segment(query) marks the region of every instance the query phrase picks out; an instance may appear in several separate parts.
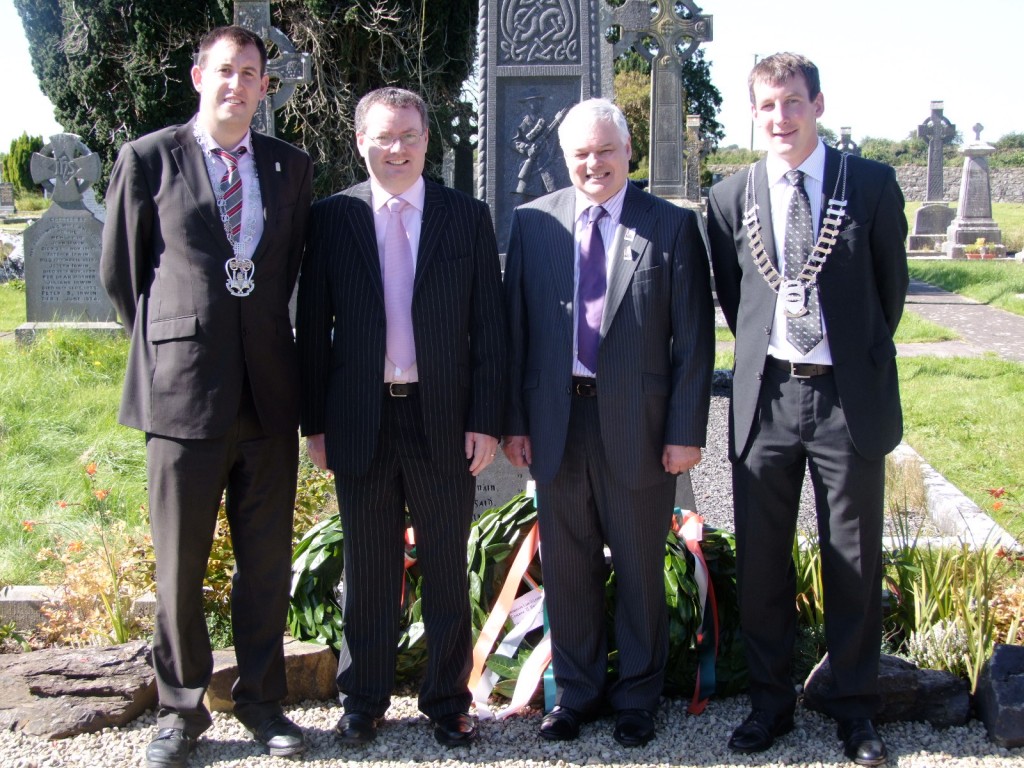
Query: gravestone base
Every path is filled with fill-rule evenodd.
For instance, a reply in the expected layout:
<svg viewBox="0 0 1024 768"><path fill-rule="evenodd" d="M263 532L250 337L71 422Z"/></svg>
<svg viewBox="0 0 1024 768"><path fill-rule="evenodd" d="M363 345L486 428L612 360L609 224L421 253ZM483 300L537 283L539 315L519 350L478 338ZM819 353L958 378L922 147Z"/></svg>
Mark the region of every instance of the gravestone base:
<svg viewBox="0 0 1024 768"><path fill-rule="evenodd" d="M941 251L946 239L946 234L955 217L955 211L944 202L925 202L920 209L916 212L913 232L908 239L908 251L925 251L930 250Z"/></svg>
<svg viewBox="0 0 1024 768"><path fill-rule="evenodd" d="M973 245L980 239L984 239L988 249L998 256L1005 256L1006 250L1005 246L1001 244L1001 231L995 221L991 219L955 219L949 227L946 234L947 241L944 249L951 259L964 259L969 257L966 251L967 246Z"/></svg>
<svg viewBox="0 0 1024 768"><path fill-rule="evenodd" d="M946 240L946 235L944 234L919 235L915 234L909 236L907 246L908 255L920 255L924 254L940 256L944 255Z"/></svg>
<svg viewBox="0 0 1024 768"><path fill-rule="evenodd" d="M116 322L89 321L81 322L48 322L27 322L15 328L15 340L20 345L28 345L34 343L37 335L46 333L51 330L69 330L84 331L107 336L118 336L124 334L124 330L120 324Z"/></svg>

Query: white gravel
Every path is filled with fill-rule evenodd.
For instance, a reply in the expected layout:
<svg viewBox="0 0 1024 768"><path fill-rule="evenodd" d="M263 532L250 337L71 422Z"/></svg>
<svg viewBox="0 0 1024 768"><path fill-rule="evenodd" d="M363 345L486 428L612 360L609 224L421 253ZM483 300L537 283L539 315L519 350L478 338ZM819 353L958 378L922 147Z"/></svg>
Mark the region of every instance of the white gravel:
<svg viewBox="0 0 1024 768"><path fill-rule="evenodd" d="M585 726L577 742L547 742L535 732L541 718L537 710L515 716L504 722L482 722L478 740L468 748L448 749L437 744L427 721L417 710L415 697L396 697L374 744L361 749L336 744L332 728L343 711L336 703L310 702L287 712L306 732L309 748L303 757L292 759L267 757L231 715L215 714L213 727L203 735L191 758L190 766L330 766L350 768L432 766L511 766L529 768L576 766L736 766L821 766L850 765L842 753L833 722L816 713L800 710L795 731L780 739L769 752L747 756L732 754L725 745L732 730L748 713L746 696L712 701L701 716L686 716L686 701L666 699L659 714L657 737L643 749L625 749L612 740L612 717ZM99 768L142 765L146 744L155 734L152 713L126 727L54 742L10 732L0 733L0 764L5 768L54 768L68 766ZM1024 766L1024 749L1001 750L989 740L981 723L973 719L967 726L940 731L921 723L895 723L879 727L890 751L889 766L924 768L981 766L1013 768Z"/></svg>

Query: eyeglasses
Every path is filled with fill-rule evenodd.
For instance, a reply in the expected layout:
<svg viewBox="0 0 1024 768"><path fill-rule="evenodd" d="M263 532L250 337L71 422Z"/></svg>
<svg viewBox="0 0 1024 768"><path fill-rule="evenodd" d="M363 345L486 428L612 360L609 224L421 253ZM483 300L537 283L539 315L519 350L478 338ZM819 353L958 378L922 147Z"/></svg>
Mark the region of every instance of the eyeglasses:
<svg viewBox="0 0 1024 768"><path fill-rule="evenodd" d="M411 148L417 146L423 138L424 133L409 132L396 136L384 134L377 136L367 136L371 142L381 149L386 150L391 149L396 142L400 142L403 147Z"/></svg>

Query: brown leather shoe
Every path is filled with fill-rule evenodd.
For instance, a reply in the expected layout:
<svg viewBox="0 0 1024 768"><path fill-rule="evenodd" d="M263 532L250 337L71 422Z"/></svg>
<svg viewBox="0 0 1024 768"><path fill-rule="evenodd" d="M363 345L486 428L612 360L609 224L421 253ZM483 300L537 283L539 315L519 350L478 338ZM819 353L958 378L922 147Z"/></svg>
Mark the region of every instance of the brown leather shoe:
<svg viewBox="0 0 1024 768"><path fill-rule="evenodd" d="M843 742L845 755L857 764L867 766L876 766L884 764L887 760L887 750L880 736L877 732L871 720L867 718L853 718L838 721L838 736Z"/></svg>

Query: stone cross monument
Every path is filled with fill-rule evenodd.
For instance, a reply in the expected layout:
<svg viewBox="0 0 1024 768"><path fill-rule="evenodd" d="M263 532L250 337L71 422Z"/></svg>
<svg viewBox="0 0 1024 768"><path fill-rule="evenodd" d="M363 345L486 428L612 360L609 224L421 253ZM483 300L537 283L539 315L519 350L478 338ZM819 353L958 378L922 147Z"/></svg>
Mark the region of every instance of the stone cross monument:
<svg viewBox="0 0 1024 768"><path fill-rule="evenodd" d="M706 142L701 139L700 132L701 119L699 115L686 115L686 122L685 186L685 201L689 203L695 203L698 208L701 202L700 165L703 153L706 147Z"/></svg>
<svg viewBox="0 0 1024 768"><path fill-rule="evenodd" d="M296 51L290 40L278 28L271 26L270 0L254 1L237 0L234 4L234 23L258 34L266 44L274 44L281 53L278 57L268 60L267 71L272 81L277 81L278 89L263 100L252 121L252 128L267 135L275 136L274 112L286 104L294 93L296 85L311 82L311 58L309 53Z"/></svg>
<svg viewBox="0 0 1024 768"><path fill-rule="evenodd" d="M683 159L684 155L684 131L683 122L685 102L681 68L701 44L712 40L712 17L705 15L692 0L626 0L619 8L603 6L601 19L619 35L613 47L616 57L631 48L651 62L651 100L650 171L649 191L658 196L678 202L686 199Z"/></svg>
<svg viewBox="0 0 1024 768"><path fill-rule="evenodd" d="M918 127L918 137L928 140L928 155L926 201L916 213L914 228L908 239L908 250L916 252L938 252L942 250L947 230L955 215L944 200L943 149L955 136L956 128L943 113L944 105L943 101L931 101L931 115Z"/></svg>
<svg viewBox="0 0 1024 768"><path fill-rule="evenodd" d="M861 151L859 145L852 140L852 128L847 126L840 127L840 139L837 147L841 152L845 152L859 157Z"/></svg>
<svg viewBox="0 0 1024 768"><path fill-rule="evenodd" d="M972 127L976 138L969 144L960 149L964 161L957 213L946 233L946 252L952 259L969 258L975 253L979 256L996 257L1006 256L1006 247L1001 242L1001 232L992 217L990 177L987 157L995 152L995 148L980 139L980 134L984 127L979 122ZM968 249L978 245L978 251Z"/></svg>
<svg viewBox="0 0 1024 768"><path fill-rule="evenodd" d="M61 326L118 331L114 310L100 284L98 272L103 224L84 203L83 196L100 175L101 160L85 146L76 134L55 134L41 151L33 154L30 165L33 181L42 185L51 194L52 204L39 220L26 229L24 239L27 323L16 329L16 338L21 342L31 341L38 327Z"/></svg>

